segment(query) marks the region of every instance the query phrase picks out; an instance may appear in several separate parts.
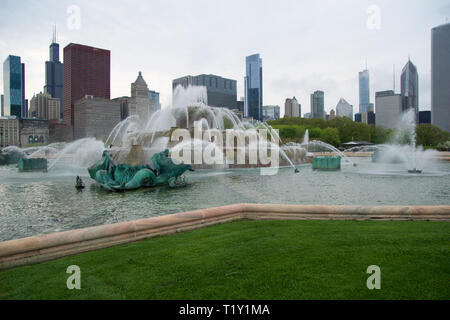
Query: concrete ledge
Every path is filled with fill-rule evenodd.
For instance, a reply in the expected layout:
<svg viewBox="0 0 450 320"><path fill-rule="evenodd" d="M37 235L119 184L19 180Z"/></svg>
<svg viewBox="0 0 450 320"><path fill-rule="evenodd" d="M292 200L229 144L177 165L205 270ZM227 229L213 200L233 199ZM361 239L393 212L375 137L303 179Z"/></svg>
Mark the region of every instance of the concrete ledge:
<svg viewBox="0 0 450 320"><path fill-rule="evenodd" d="M0 242L0 269L6 269L19 266L46 261L66 256L157 236L192 230L211 225L245 219L261 220L265 219L278 220L418 220L450 221L450 206L337 206L303 205L259 204L237 204L227 206L198 210L100 226L36 236L26 238Z"/></svg>

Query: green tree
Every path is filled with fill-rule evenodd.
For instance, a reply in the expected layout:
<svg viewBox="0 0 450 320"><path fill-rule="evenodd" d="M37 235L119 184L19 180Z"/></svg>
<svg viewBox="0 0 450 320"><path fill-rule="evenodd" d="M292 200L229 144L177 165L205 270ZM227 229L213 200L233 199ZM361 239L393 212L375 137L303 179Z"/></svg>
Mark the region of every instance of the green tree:
<svg viewBox="0 0 450 320"><path fill-rule="evenodd" d="M346 117L337 117L331 120L298 118L284 118L267 122L270 125L280 129L280 135L281 139L294 140L300 142L306 129L308 129L310 134L310 138L324 140L324 136L331 141L337 146L340 143L352 141L369 141L377 144L386 142L392 134L392 130L387 130L362 123L358 123ZM336 132L334 130L332 136L331 131L324 133L322 132L327 128L333 128L337 130L339 139L333 136ZM282 131L281 128L287 128L291 128Z"/></svg>
<svg viewBox="0 0 450 320"><path fill-rule="evenodd" d="M328 127L328 128L323 129L321 133L321 139L325 142L334 146L337 147L339 146L341 141L340 142L339 130L335 128Z"/></svg>
<svg viewBox="0 0 450 320"><path fill-rule="evenodd" d="M450 136L449 132L444 131L437 127L430 124L421 124L416 127L416 140L417 144L426 147L436 147L440 143L444 143L449 140Z"/></svg>
<svg viewBox="0 0 450 320"><path fill-rule="evenodd" d="M319 138L321 138L322 134L322 130L320 128L314 127L309 129L309 135L310 139Z"/></svg>

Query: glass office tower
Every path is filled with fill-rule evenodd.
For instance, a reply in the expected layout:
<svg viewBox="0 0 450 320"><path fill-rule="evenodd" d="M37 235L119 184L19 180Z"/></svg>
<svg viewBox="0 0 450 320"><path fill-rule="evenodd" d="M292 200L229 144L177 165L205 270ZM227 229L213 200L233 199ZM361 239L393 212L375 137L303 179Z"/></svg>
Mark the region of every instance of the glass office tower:
<svg viewBox="0 0 450 320"><path fill-rule="evenodd" d="M402 70L401 77L401 84L402 106L402 110L403 112L411 108L415 110L416 115L416 119L418 122L419 106L418 108L419 100L419 86L418 74L416 66L409 60Z"/></svg>
<svg viewBox="0 0 450 320"><path fill-rule="evenodd" d="M244 113L245 117L253 117L253 119L262 121L263 112L262 114L263 97L262 82L262 60L258 54L254 54L246 57L246 75L244 79L245 92Z"/></svg>
<svg viewBox="0 0 450 320"><path fill-rule="evenodd" d="M4 116L16 116L19 118L26 117L27 113L25 101L25 67L23 63L21 63L21 58L18 56L9 55L4 62L3 67L4 98Z"/></svg>
<svg viewBox="0 0 450 320"><path fill-rule="evenodd" d="M359 107L359 113L374 111L373 108L373 104L370 103L370 79L369 72L367 69L360 72L359 73L359 102L360 100Z"/></svg>
<svg viewBox="0 0 450 320"><path fill-rule="evenodd" d="M324 92L322 91L315 91L311 96L311 118L325 119L324 102Z"/></svg>
<svg viewBox="0 0 450 320"><path fill-rule="evenodd" d="M157 111L161 109L160 100L160 93L155 91L150 90L149 92L149 96L150 100L154 102L156 107L155 111Z"/></svg>

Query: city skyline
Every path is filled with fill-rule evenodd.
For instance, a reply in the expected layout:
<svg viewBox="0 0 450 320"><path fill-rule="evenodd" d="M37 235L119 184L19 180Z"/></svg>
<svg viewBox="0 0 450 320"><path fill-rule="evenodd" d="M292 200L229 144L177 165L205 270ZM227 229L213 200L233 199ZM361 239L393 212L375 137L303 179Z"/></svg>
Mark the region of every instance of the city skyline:
<svg viewBox="0 0 450 320"><path fill-rule="evenodd" d="M70 43L78 43L111 50L111 98L127 95L128 88L137 71L143 71L150 87L161 93L161 104L166 108L171 101L172 80L187 74L217 74L223 77L238 80L237 97L244 96L245 56L258 52L264 60L263 85L263 104L281 105L287 96L296 96L305 113L310 112L309 93L322 89L327 97L324 111L329 112L342 97L354 105L358 105L358 74L367 62L371 80L371 102L375 100L375 92L392 89L392 64L396 65L397 76L410 56L419 70L420 92L419 110L431 110L430 78L431 68L431 29L446 22L445 17L450 15L450 5L445 1L435 1L432 6L418 1L391 3L384 1L343 1L338 4L328 1L319 4L284 0L280 3L262 3L248 23L242 18L251 11L252 2L227 6L220 4L213 6L203 1L187 4L175 2L152 2L147 5L131 1L121 5L117 2L107 6L81 1L75 4L80 10L81 23L70 30L68 25L74 14L67 11L73 3L64 2L53 5L29 2L25 5L6 0L3 11L11 17L9 22L0 22L0 55L5 58L10 54L20 56L26 67L26 99L43 90L45 83L45 63L48 59L48 47L51 42L53 25L57 26L58 42L62 49ZM371 4L380 8L380 29L371 29L367 24L371 15L367 13ZM272 23L245 34L250 24L269 17ZM234 14L227 31L207 27L221 24ZM413 25L397 24L399 9L407 21L416 21ZM290 25L286 15L303 17L300 24ZM151 21L145 18L147 12L153 12ZM208 17L213 11L218 13L214 20ZM396 76L396 88L400 88L400 77ZM303 45L314 40L316 45L310 47ZM141 41L144 36L150 40Z"/></svg>

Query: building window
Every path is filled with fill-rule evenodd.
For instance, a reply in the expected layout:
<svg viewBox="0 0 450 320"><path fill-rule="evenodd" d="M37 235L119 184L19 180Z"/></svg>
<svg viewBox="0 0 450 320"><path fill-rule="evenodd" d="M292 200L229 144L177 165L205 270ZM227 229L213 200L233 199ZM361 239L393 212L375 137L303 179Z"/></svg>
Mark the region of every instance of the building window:
<svg viewBox="0 0 450 320"><path fill-rule="evenodd" d="M33 144L33 136L30 135L28 139L28 143L31 144Z"/></svg>

